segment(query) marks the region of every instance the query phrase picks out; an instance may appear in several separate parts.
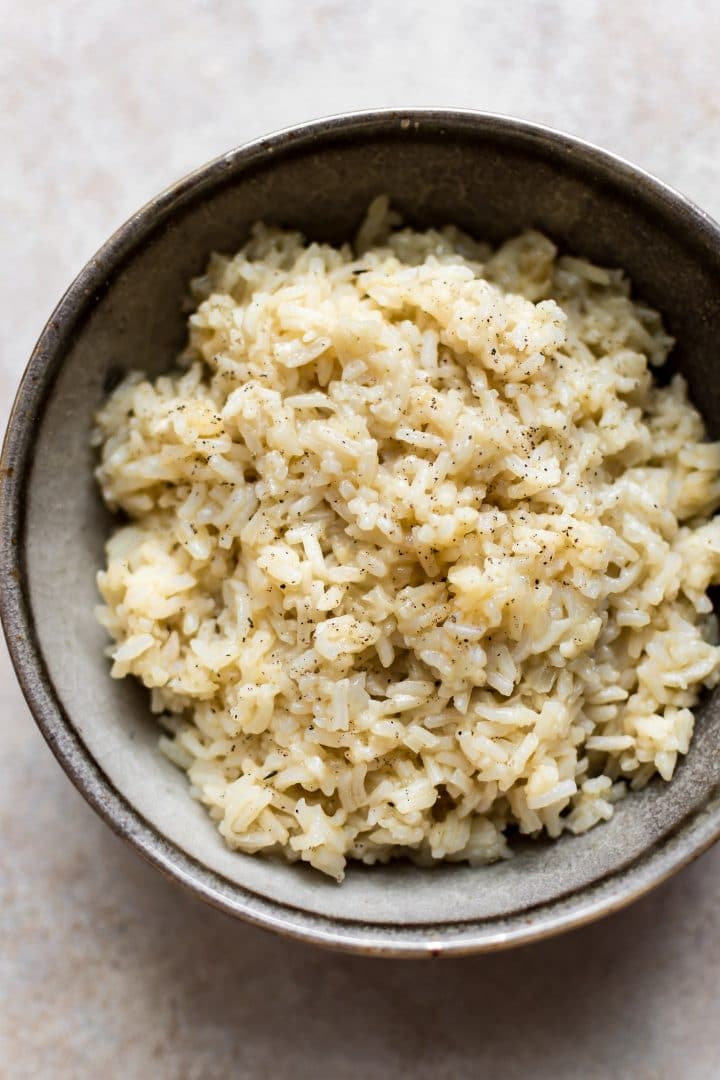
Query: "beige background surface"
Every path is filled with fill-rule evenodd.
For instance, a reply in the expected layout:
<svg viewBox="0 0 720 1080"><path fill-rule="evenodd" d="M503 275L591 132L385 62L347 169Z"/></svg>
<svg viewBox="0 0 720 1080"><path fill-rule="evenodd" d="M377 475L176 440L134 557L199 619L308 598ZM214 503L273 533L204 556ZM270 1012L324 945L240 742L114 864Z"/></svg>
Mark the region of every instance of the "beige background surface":
<svg viewBox="0 0 720 1080"><path fill-rule="evenodd" d="M559 939L507 954L437 963L377 961L326 954L234 923L187 897L144 864L100 823L62 774L35 729L3 653L0 662L1 827L0 1074L7 1078L245 1078L497 1077L502 1078L714 1078L720 1076L720 848L625 913ZM1 291L0 422L3 426L14 387L44 319L71 277L114 227L157 190L213 155L273 128L343 109L395 105L457 105L512 113L567 129L629 157L673 184L720 217L720 9L713 1L634 2L627 0L356 2L105 0L0 0Z"/></svg>

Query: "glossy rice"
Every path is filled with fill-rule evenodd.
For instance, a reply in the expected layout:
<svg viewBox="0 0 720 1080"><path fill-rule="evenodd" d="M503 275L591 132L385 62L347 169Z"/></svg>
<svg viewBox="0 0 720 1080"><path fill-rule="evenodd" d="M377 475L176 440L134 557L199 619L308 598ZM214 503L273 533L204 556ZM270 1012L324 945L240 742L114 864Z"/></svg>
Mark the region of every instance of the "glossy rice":
<svg viewBox="0 0 720 1080"><path fill-rule="evenodd" d="M97 416L98 482L107 505L128 515L108 541L99 618L111 636L112 676L141 679L164 731L160 741L232 848L300 859L341 881L349 858L371 863L405 855L425 864L445 859L484 863L509 856L508 827L529 835L579 833L613 816L613 803L657 774L669 781L692 737L694 704L720 671L717 625L706 589L720 578L720 524L710 518L720 500L720 444L710 443L679 375L660 387L650 370L663 364L672 344L657 313L633 299L624 274L559 254L549 239L529 231L493 251L451 228L421 232L400 228L383 198L373 203L353 248L309 244L298 234L258 225L235 257L213 256L205 276L194 282L188 346L177 367L155 381L133 373L113 392Z"/></svg>

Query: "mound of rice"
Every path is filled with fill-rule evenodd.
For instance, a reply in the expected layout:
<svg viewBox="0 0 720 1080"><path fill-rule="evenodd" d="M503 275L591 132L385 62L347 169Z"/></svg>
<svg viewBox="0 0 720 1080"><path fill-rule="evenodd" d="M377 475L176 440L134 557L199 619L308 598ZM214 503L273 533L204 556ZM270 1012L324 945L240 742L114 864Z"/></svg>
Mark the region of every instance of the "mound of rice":
<svg viewBox="0 0 720 1080"><path fill-rule="evenodd" d="M452 228L420 233L400 228L382 199L374 202L354 248L307 244L299 234L258 226L235 258L212 256L206 276L192 283L198 309L189 319L189 345L176 370L152 382L134 373L116 389L97 416L98 480L106 503L130 517L108 541L99 618L114 640L112 676L142 679L163 727L162 748L183 769L229 845L245 852L276 852L342 880L347 857L371 863L404 854L425 863L446 859L483 863L508 856L508 827L527 835L579 833L612 816L614 802L658 773L668 781L690 742L698 693L719 680L720 650L707 587L720 578L720 524L709 519L720 500L720 444L709 443L680 377L661 389L650 375L672 346L657 314L632 299L624 274L564 256L542 235L526 232L493 252Z"/></svg>

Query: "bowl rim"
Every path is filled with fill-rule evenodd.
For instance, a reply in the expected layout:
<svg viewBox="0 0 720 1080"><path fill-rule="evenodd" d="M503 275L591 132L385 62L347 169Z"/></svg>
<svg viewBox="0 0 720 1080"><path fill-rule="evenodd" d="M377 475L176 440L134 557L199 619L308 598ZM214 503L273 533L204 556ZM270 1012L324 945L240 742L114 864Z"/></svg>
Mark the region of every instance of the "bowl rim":
<svg viewBox="0 0 720 1080"><path fill-rule="evenodd" d="M223 912L300 940L350 952L384 956L424 957L484 952L539 940L584 924L626 906L693 860L720 837L720 799L711 792L706 805L684 820L670 837L625 867L587 887L514 915L444 924L367 924L362 921L320 916L256 894L210 870L168 840L128 802L97 765L74 728L52 684L35 632L24 561L24 495L33 460L35 417L40 416L67 347L101 295L134 252L179 208L227 181L237 172L266 160L272 154L351 135L394 133L398 138L423 126L437 135L446 127L454 138L464 131L514 135L547 151L576 155L616 179L645 191L654 203L672 210L691 226L694 239L720 251L720 226L689 199L639 167L588 142L546 126L495 113L461 109L391 108L342 113L287 127L229 150L165 188L122 224L79 272L59 301L41 333L21 379L9 417L0 462L0 616L14 669L30 711L60 765L93 809L144 858L171 879Z"/></svg>

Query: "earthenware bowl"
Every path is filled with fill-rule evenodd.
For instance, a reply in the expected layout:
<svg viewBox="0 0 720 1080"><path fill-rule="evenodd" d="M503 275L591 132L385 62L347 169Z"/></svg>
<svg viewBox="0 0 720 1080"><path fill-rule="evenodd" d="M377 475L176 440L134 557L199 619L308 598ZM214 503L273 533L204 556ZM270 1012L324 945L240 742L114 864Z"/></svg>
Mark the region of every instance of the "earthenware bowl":
<svg viewBox="0 0 720 1080"><path fill-rule="evenodd" d="M71 285L46 326L23 377L8 429L2 463L0 562L3 622L18 677L41 730L68 775L106 821L157 867L217 907L262 926L322 944L376 954L429 955L486 950L535 939L595 918L629 902L700 853L720 833L720 696L715 691L699 709L693 746L669 785L658 780L618 805L613 821L579 837L517 845L515 859L486 868L449 865L426 870L401 862L383 867L352 866L342 887L306 867L228 851L203 809L190 798L186 777L160 755L146 695L134 682L110 680L103 632L94 618L95 576L111 521L101 505L92 477L93 456L88 437L94 411L121 371L136 367L155 374L169 368L184 341L187 285L214 250L235 251L257 218L300 229L312 238L339 242L351 236L372 197L386 191L409 223L455 223L481 238L497 241L530 225L545 231L562 249L629 272L638 294L660 310L678 342L674 357L713 434L720 432L720 383L716 370L720 308L720 234L716 224L672 190L619 159L565 135L510 119L467 112L411 110L348 115L300 126L231 151L160 194L117 231Z"/></svg>

